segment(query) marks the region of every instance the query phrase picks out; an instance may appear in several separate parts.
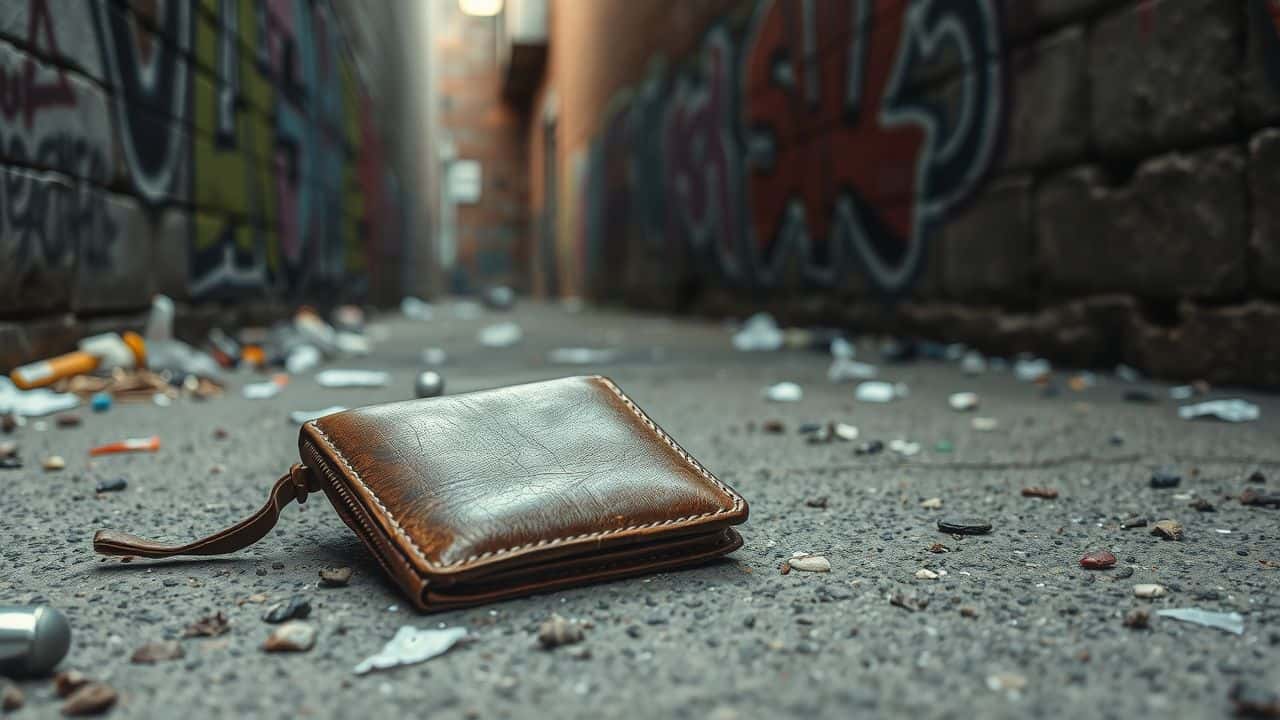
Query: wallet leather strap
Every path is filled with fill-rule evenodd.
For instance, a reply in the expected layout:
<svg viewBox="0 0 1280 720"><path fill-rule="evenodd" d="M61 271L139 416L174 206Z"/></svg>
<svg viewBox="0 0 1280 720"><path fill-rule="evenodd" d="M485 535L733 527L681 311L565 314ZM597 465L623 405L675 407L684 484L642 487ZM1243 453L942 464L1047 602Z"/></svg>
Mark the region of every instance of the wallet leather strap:
<svg viewBox="0 0 1280 720"><path fill-rule="evenodd" d="M150 558L162 558L180 555L218 555L237 551L255 543L267 534L276 524L280 512L292 499L304 503L308 494L322 490L318 480L305 465L296 464L276 482L265 505L251 516L228 528L202 539L180 546L166 545L125 533L102 529L96 533L93 542L94 550L100 554L116 556L134 556Z"/></svg>

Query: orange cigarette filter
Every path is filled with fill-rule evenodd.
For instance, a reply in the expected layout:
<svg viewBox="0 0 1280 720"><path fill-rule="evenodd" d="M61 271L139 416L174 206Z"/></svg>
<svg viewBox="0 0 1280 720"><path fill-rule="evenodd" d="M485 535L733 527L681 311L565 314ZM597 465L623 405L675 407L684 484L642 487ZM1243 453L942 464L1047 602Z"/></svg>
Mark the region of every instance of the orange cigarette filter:
<svg viewBox="0 0 1280 720"><path fill-rule="evenodd" d="M95 447L89 450L89 455L95 456L126 453L131 452L154 452L160 449L160 440L158 436L152 436L147 438L132 438Z"/></svg>
<svg viewBox="0 0 1280 720"><path fill-rule="evenodd" d="M101 358L88 352L82 351L76 351L19 367L11 372L10 377L14 385L21 390L28 390L52 384L63 378L90 373L98 367Z"/></svg>

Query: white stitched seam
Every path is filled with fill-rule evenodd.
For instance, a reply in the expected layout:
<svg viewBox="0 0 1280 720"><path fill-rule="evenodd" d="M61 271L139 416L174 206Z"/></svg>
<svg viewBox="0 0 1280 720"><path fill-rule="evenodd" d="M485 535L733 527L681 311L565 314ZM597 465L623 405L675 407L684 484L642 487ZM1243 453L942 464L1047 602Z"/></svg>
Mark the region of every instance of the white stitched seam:
<svg viewBox="0 0 1280 720"><path fill-rule="evenodd" d="M541 540L477 554L445 564L438 565L430 561L364 480L315 420L311 423L354 478L367 492L399 535L404 538L412 550L425 565L433 570L454 567L535 547L555 545L590 538L600 538L631 531L682 523L736 511L742 507L744 501L740 496L714 476L677 444L610 380L602 376L594 376L598 380L614 393L631 411L639 419L694 470L701 476L723 492L733 502L731 507L694 515L606 530Z"/></svg>

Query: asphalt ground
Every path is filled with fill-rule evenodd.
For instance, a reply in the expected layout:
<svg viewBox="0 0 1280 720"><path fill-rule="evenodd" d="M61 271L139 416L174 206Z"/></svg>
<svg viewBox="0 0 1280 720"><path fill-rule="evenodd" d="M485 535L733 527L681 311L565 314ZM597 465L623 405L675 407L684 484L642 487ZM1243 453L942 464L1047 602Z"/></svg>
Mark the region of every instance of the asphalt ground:
<svg viewBox="0 0 1280 720"><path fill-rule="evenodd" d="M239 387L260 377L237 373L222 399L117 406L100 415L81 408L78 428L26 425L12 434L26 467L0 471L0 603L49 603L67 613L74 643L61 668L79 670L119 691L115 717L711 718L912 716L919 718L1090 717L1225 717L1233 684L1280 690L1280 509L1244 506L1236 498L1244 489L1280 493L1280 397L1216 388L1207 397L1244 397L1262 406L1261 420L1243 424L1180 420L1164 383L1127 383L1101 372L1094 387L1073 391L1067 371L1055 372L1056 396L1001 371L968 378L951 362L882 365L865 342L858 357L880 365L880 377L908 385L909 395L887 405L857 402L852 385L828 383L826 354L802 349L750 354L733 351L725 324L522 303L510 312L461 317L441 306L432 320L374 319L374 355L326 366L388 369L394 382L376 390L327 389L301 375L272 400L245 400ZM451 393L594 371L610 376L691 453L748 499L751 511L741 551L707 566L431 615L415 614L322 497L286 510L275 530L256 546L229 558L123 562L96 557L89 546L94 530L105 527L181 542L226 526L259 508L271 483L298 457L291 411L409 399L427 346L446 349L446 389ZM468 642L427 663L357 677L351 669L405 625L467 627ZM263 653L265 606L294 595L307 597L319 639L308 653ZM1154 610L1185 607L1242 614L1245 632L1238 635L1154 615ZM543 651L534 635L553 612L586 626L582 643ZM24 679L25 706L13 717L56 717L61 706L49 679ZM90 446L151 433L161 436L160 452L89 459ZM567 345L616 349L618 357L597 366L552 365L547 350ZM499 320L519 323L525 340L507 349L481 347L476 330ZM810 443L802 423L847 422L861 431L856 442ZM138 646L163 639L179 640L184 657L148 666L129 661ZM1181 522L1183 540L1161 540L1147 527L1121 529L1119 520L1135 515ZM217 638L180 638L187 624L218 611L230 620L230 632ZM830 573L780 572L780 565L800 550L828 558ZM968 517L989 521L989 535L955 536L937 530L939 519ZM859 443L899 439L920 443L919 454L856 454ZM761 388L784 379L802 384L805 398L795 403L768 403ZM350 566L355 576L346 588L317 588L317 572L330 566ZM979 393L981 408L970 414L950 410L946 397L960 389ZM1083 570L1081 556L1102 549L1119 558L1110 570ZM1152 489L1149 477L1163 467L1182 475L1177 488ZM1123 616L1137 607L1152 611L1149 629L1126 628ZM122 492L95 493L96 482L120 476L129 483ZM1165 585L1163 598L1137 599L1134 585ZM45 472L40 460L53 453L67 458L66 470ZM1028 486L1057 489L1056 500L1022 496ZM1122 396L1146 388L1157 402L1135 404ZM974 430L974 415L996 419L995 431ZM1216 507L1205 513L1188 506L1199 497ZM763 431L775 419L785 432ZM918 580L921 568L941 576Z"/></svg>

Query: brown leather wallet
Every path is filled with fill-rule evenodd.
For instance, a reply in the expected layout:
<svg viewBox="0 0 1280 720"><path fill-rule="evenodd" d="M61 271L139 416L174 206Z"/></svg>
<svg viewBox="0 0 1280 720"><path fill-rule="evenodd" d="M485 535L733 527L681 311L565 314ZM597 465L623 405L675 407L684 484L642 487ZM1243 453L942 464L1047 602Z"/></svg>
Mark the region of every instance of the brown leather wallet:
<svg viewBox="0 0 1280 720"><path fill-rule="evenodd" d="M105 529L95 534L94 549L103 554L154 558L228 553L252 544L269 532L286 503L322 489L344 521L354 530L387 573L421 610L434 611L693 564L728 554L743 544L733 526L747 520L747 502L686 452L606 377L568 378L445 397L386 404L337 413L303 425L299 440L302 461L277 482L266 506L237 525L182 547L165 545Z"/></svg>

